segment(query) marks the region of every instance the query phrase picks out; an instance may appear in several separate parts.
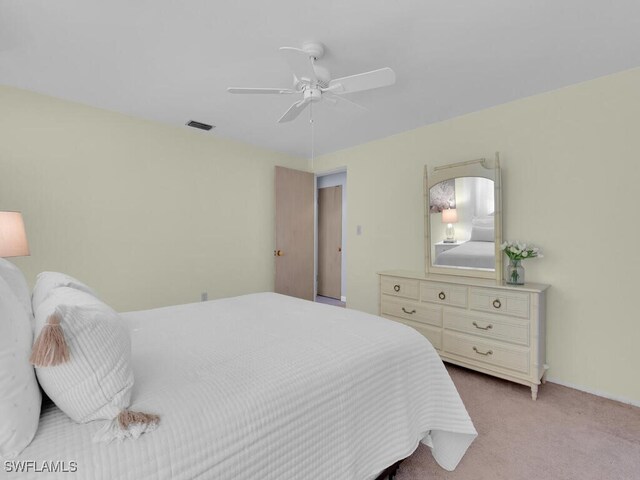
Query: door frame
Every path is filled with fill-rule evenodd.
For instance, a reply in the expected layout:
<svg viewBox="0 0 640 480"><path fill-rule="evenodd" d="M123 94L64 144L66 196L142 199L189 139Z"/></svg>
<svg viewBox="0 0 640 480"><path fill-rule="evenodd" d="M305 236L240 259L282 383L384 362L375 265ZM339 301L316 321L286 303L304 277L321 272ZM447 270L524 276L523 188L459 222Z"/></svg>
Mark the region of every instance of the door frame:
<svg viewBox="0 0 640 480"><path fill-rule="evenodd" d="M314 300L317 296L318 276L318 193L318 178L340 173L344 173L348 179L348 170L346 166L336 168L318 172L314 172L314 224L315 228L314 237ZM342 236L343 240L342 245L342 251L344 256L346 249L347 230L344 228L346 224L346 213L343 206L343 215L342 224L343 222ZM344 259L341 263L341 272L342 278L345 278L346 266ZM348 198L347 185L343 185L343 205L344 203L344 198ZM342 291L346 294L346 282L342 281ZM341 294L341 301L346 303L346 295Z"/></svg>

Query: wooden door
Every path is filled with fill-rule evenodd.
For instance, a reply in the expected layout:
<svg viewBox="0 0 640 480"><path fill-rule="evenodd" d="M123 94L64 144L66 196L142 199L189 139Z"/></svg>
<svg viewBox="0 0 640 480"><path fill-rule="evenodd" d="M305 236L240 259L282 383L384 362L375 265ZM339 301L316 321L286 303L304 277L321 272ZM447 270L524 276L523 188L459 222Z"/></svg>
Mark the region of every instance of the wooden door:
<svg viewBox="0 0 640 480"><path fill-rule="evenodd" d="M336 186L318 189L318 295L334 298L341 299L342 228L342 186Z"/></svg>
<svg viewBox="0 0 640 480"><path fill-rule="evenodd" d="M275 292L314 301L314 196L315 182L313 173L300 171L282 167L275 167L276 226L275 261Z"/></svg>

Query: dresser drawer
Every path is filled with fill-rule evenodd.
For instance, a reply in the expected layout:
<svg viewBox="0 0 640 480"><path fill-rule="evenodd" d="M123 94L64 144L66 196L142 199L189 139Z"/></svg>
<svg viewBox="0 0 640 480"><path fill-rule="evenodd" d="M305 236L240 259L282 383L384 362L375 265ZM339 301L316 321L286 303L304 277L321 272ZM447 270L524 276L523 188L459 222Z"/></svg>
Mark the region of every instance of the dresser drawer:
<svg viewBox="0 0 640 480"><path fill-rule="evenodd" d="M382 295L381 302L381 313L385 314L439 327L442 326L442 307L440 306L421 303L387 295Z"/></svg>
<svg viewBox="0 0 640 480"><path fill-rule="evenodd" d="M421 282L420 287L421 300L424 302L430 302L439 304L463 307L467 307L467 288L445 283Z"/></svg>
<svg viewBox="0 0 640 480"><path fill-rule="evenodd" d="M469 307L473 310L509 315L524 318L529 318L529 293L495 289L471 287L470 292L470 296Z"/></svg>
<svg viewBox="0 0 640 480"><path fill-rule="evenodd" d="M530 354L529 349L506 344L496 341L449 331L445 331L443 337L443 347L445 352L454 355L475 361L527 374L529 373L529 356Z"/></svg>
<svg viewBox="0 0 640 480"><path fill-rule="evenodd" d="M402 319L392 316L382 315L386 318L390 320L396 321L405 325L412 327L428 339L435 349L440 350L442 349L442 329L440 328L409 320Z"/></svg>
<svg viewBox="0 0 640 480"><path fill-rule="evenodd" d="M529 345L529 321L524 319L504 317L496 315L480 314L471 312L466 310L445 308L443 313L444 317L444 328L461 332L484 337L490 339L495 339L527 346Z"/></svg>
<svg viewBox="0 0 640 480"><path fill-rule="evenodd" d="M391 277L381 276L381 292L384 294L411 299L418 300L419 296L419 281L415 280L395 277Z"/></svg>

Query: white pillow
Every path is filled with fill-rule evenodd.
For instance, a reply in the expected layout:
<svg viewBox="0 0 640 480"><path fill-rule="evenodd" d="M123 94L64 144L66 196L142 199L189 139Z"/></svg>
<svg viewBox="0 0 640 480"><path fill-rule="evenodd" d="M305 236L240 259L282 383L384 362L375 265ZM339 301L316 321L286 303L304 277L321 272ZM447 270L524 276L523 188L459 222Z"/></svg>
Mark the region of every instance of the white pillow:
<svg viewBox="0 0 640 480"><path fill-rule="evenodd" d="M0 258L0 278L4 279L17 298L20 303L27 312L29 316L33 316L33 312L31 300L31 293L25 277L21 270L12 263L4 258Z"/></svg>
<svg viewBox="0 0 640 480"><path fill-rule="evenodd" d="M111 308L88 293L66 287L54 289L36 311L36 335L40 334L45 328L51 328L51 317L59 320L68 354L68 360L54 366L36 366L37 377L43 389L55 404L74 421L84 423L96 420L109 420L94 438L107 441L117 438L137 437L156 428L158 417L128 411L134 379L131 363L131 348L129 332L119 315ZM38 341L33 345L37 350Z"/></svg>
<svg viewBox="0 0 640 480"><path fill-rule="evenodd" d="M494 227L489 227L477 226L473 225L472 228L470 241L487 242L494 242L495 238L494 231Z"/></svg>
<svg viewBox="0 0 640 480"><path fill-rule="evenodd" d="M35 330L36 337L46 323L49 316L55 313L56 308L61 305L74 305L78 306L97 305L105 305L97 297L87 292L71 287L60 287L51 291L49 296L35 309Z"/></svg>
<svg viewBox="0 0 640 480"><path fill-rule="evenodd" d="M0 278L0 457L4 459L15 458L32 440L38 427L41 404L41 395L32 366L29 362L33 334L30 318L6 281Z"/></svg>
<svg viewBox="0 0 640 480"><path fill-rule="evenodd" d="M34 315L42 303L55 288L64 287L68 287L85 292L97 297L93 290L83 283L68 275L57 272L42 272L37 276L37 280L33 291L32 300L32 306Z"/></svg>
<svg viewBox="0 0 640 480"><path fill-rule="evenodd" d="M477 217L473 217L472 222L472 226L490 227L493 228L494 226L495 219L493 215L488 215L490 216Z"/></svg>

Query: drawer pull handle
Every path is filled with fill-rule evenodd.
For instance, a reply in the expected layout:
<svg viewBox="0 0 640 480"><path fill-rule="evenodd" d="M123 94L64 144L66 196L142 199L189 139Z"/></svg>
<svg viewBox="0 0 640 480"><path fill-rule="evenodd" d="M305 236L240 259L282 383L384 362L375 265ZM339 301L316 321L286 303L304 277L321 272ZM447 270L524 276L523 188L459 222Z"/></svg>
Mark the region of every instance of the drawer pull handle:
<svg viewBox="0 0 640 480"><path fill-rule="evenodd" d="M401 285L396 284L393 288L395 292L399 292L401 287L399 286Z"/></svg>
<svg viewBox="0 0 640 480"><path fill-rule="evenodd" d="M477 329L484 330L489 330L493 328L492 324L488 324L486 327L482 327L478 325L476 321L473 321L472 323Z"/></svg>
<svg viewBox="0 0 640 480"><path fill-rule="evenodd" d="M494 308L498 309L501 308L501 303L499 299L495 299L493 302L493 304Z"/></svg>
<svg viewBox="0 0 640 480"><path fill-rule="evenodd" d="M444 300L445 300L446 296L444 292L442 290L438 295L439 299Z"/></svg>
<svg viewBox="0 0 640 480"><path fill-rule="evenodd" d="M488 350L487 352L480 352L474 345L473 349L477 354L486 356L491 355L493 354L492 350Z"/></svg>
<svg viewBox="0 0 640 480"><path fill-rule="evenodd" d="M416 312L416 310L414 309L410 311L406 310L405 307L402 307L402 311L407 314L415 314Z"/></svg>

